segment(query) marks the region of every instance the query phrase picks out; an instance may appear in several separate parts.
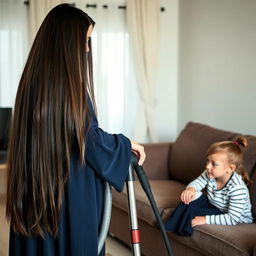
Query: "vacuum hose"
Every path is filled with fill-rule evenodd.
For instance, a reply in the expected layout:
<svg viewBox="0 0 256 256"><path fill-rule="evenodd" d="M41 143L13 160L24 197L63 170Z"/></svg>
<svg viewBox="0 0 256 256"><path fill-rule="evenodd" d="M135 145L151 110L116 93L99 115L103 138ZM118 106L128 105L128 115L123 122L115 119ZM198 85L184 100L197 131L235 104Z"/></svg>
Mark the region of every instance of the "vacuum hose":
<svg viewBox="0 0 256 256"><path fill-rule="evenodd" d="M132 158L131 162L134 169L142 186L142 187L148 198L155 215L161 230L162 234L165 244L167 251L169 256L173 256L173 253L171 247L170 242L168 238L167 233L166 231L157 206L154 199L148 179L142 166L138 165L138 159L136 155L134 154L132 154Z"/></svg>
<svg viewBox="0 0 256 256"><path fill-rule="evenodd" d="M98 255L99 255L102 249L106 239L108 232L110 223L112 207L112 193L110 184L106 181L105 183L104 200L103 217L99 234L98 247Z"/></svg>

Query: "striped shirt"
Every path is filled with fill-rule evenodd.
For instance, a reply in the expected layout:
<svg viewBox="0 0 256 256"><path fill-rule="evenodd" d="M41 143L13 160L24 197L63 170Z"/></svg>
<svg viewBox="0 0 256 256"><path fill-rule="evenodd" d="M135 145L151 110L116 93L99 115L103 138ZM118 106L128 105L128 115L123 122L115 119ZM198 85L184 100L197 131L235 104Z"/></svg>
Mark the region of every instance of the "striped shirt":
<svg viewBox="0 0 256 256"><path fill-rule="evenodd" d="M207 195L209 202L220 210L224 214L216 215L206 215L206 224L231 225L235 225L239 223L252 223L253 219L251 211L251 206L248 188L242 179L240 175L234 172L229 180L223 188L218 190L217 187L216 180L208 178L206 170L200 176L193 181L188 184L187 187L194 187L196 190L196 195L195 199L199 198L202 194L202 190L206 187L207 191Z"/></svg>

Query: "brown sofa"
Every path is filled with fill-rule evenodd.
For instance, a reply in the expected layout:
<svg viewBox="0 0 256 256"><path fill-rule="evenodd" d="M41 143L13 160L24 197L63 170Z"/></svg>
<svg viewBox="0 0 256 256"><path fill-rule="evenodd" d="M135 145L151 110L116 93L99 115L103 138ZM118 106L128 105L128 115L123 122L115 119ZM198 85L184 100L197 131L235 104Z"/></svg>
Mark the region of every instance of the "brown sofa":
<svg viewBox="0 0 256 256"><path fill-rule="evenodd" d="M147 156L144 167L150 181L151 187L162 218L166 219L178 204L180 200L180 196L181 192L189 182L198 176L203 171L206 162L205 158L205 154L209 146L216 141L229 140L233 140L238 134L213 128L202 124L189 122L178 137L174 143L165 143L149 144L145 145L145 149ZM256 255L256 223L250 224L240 224L236 226L204 225L196 227L192 237L182 237L169 232L168 233L175 256L186 255L193 256L212 255L217 256ZM136 180L135 184L137 207L137 211L141 236L141 251L143 255L152 256L162 256L167 255L160 231L156 226L156 221L149 203L141 187ZM110 233L128 245L130 244L129 231L129 225L127 211L127 204L126 189L121 193L113 192L113 201L112 218L110 228ZM255 219L256 206L256 137L248 135L249 142L249 146L245 154L245 165L251 178L254 182L249 187L254 217Z"/></svg>

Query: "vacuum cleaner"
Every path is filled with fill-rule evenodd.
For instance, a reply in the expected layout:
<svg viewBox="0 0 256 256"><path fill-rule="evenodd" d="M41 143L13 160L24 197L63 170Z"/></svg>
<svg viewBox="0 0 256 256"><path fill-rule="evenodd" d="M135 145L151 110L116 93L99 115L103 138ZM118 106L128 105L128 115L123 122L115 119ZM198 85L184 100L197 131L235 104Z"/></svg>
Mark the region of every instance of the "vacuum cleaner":
<svg viewBox="0 0 256 256"><path fill-rule="evenodd" d="M143 167L138 165L138 159L136 155L132 154L131 162L128 174L126 181L128 199L129 215L130 229L130 233L131 247L133 256L141 256L140 247L140 236L138 224L136 205L134 185L134 170L137 175L139 181L144 191L148 198L156 218L164 240L165 245L167 250L168 256L173 256L173 254L169 239L159 212L153 196L149 182L144 170ZM104 207L103 214L103 218L100 231L98 246L98 254L100 253L105 242L108 232L110 223L112 204L112 196L111 187L107 181L105 184Z"/></svg>

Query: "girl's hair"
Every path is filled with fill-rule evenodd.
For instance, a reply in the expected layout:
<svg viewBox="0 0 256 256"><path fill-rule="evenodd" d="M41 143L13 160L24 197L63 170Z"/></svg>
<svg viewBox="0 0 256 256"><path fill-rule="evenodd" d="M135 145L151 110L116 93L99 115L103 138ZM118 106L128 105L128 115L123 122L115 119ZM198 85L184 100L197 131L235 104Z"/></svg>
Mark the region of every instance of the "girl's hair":
<svg viewBox="0 0 256 256"><path fill-rule="evenodd" d="M70 168L71 148L76 147L79 153L81 163L84 164L86 134L90 125L90 120L88 104L88 92L95 108L92 75L92 51L86 52L87 29L95 24L90 17L82 11L67 4L61 4L50 11L43 22L37 34L28 57L18 88L8 150L8 179L6 216L15 232L27 236L39 236L44 237L44 233L48 232L56 237L58 233L58 225L64 190L64 186L69 176Z"/></svg>
<svg viewBox="0 0 256 256"><path fill-rule="evenodd" d="M244 137L240 136L234 141L228 141L218 142L211 145L207 152L207 156L211 155L216 153L223 152L227 154L227 160L229 164L233 164L237 167L235 171L242 176L242 178L247 185L248 185L252 182L251 181L247 172L244 166L243 157L243 153L246 149L248 145L248 140Z"/></svg>

